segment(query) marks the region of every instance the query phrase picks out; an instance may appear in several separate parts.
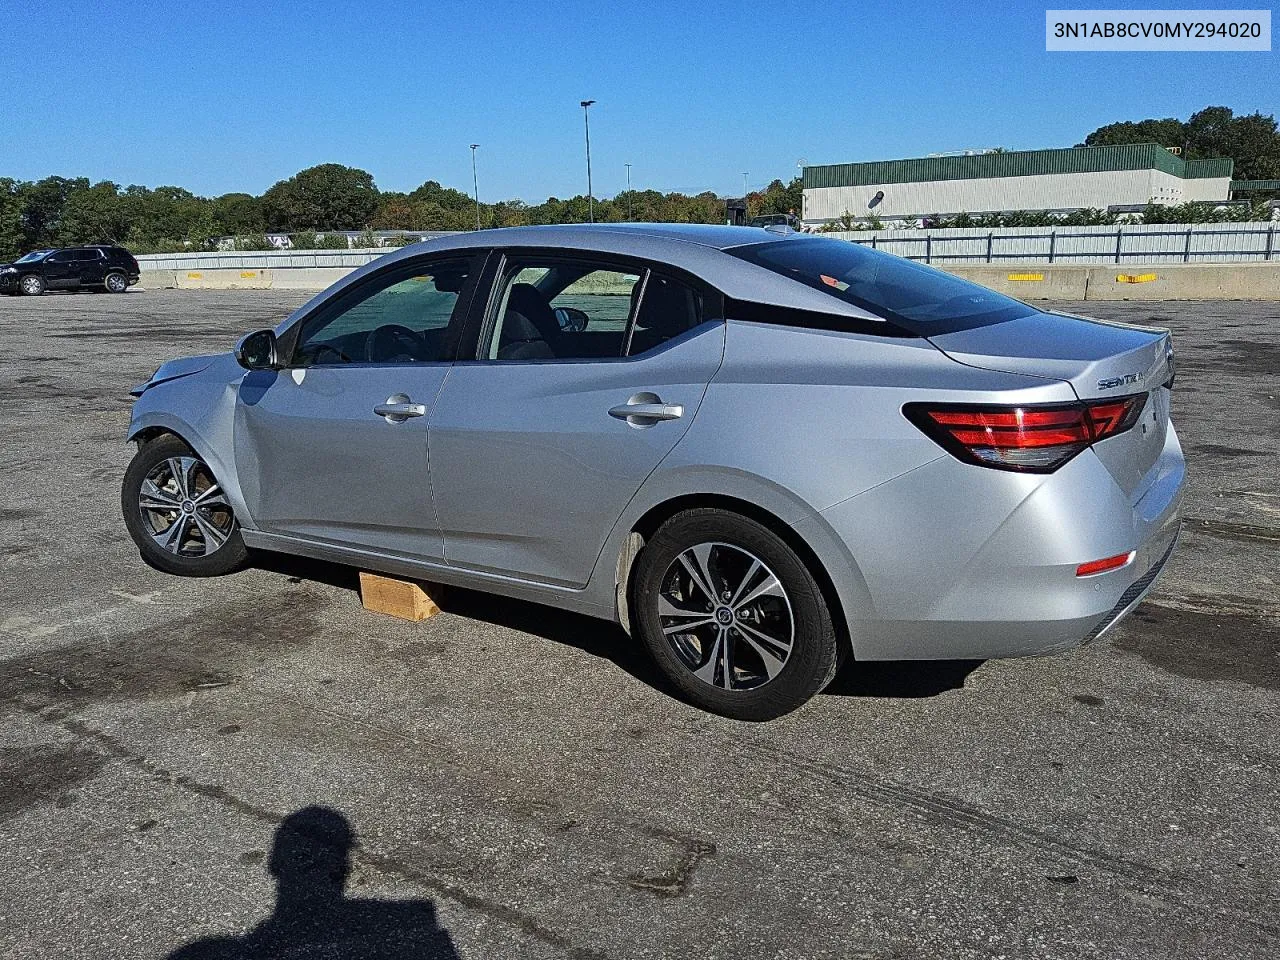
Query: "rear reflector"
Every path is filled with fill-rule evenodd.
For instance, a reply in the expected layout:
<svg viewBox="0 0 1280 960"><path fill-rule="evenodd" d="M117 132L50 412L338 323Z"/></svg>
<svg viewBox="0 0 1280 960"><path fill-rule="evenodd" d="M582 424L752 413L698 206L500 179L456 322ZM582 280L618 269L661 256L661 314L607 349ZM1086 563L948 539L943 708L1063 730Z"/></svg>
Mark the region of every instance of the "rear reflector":
<svg viewBox="0 0 1280 960"><path fill-rule="evenodd" d="M1012 406L954 404L907 404L903 413L924 432L959 459L984 466L1023 472L1051 472L1094 443L1127 430L1136 422L1145 405L1147 393L1124 397L1067 404Z"/></svg>
<svg viewBox="0 0 1280 960"><path fill-rule="evenodd" d="M1081 564L1076 568L1076 577L1085 577L1118 569L1128 565L1134 559L1135 551L1130 552Z"/></svg>

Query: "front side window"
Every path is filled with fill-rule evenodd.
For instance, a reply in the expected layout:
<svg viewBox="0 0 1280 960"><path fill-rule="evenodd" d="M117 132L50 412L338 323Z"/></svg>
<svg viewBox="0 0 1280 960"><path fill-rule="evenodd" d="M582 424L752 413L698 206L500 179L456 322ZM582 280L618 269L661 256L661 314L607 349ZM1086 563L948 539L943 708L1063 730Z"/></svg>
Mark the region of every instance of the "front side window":
<svg viewBox="0 0 1280 960"><path fill-rule="evenodd" d="M700 318L701 300L689 286L647 270L570 259L541 261L511 258L504 267L490 336L480 354L485 359L503 361L609 359L642 353L697 325Z"/></svg>
<svg viewBox="0 0 1280 960"><path fill-rule="evenodd" d="M455 354L462 319L458 306L472 269L469 259L441 261L393 269L355 290L346 300L340 293L338 302L331 308L322 307L305 322L294 351L293 366L302 367L365 363L402 363L451 361Z"/></svg>
<svg viewBox="0 0 1280 960"><path fill-rule="evenodd" d="M75 252L64 250L52 253L47 258L47 262L54 263L61 263L70 262L75 256Z"/></svg>
<svg viewBox="0 0 1280 960"><path fill-rule="evenodd" d="M834 238L798 237L728 249L730 254L821 291L884 318L919 336L929 336L1034 315L1035 309L1019 301L928 266Z"/></svg>

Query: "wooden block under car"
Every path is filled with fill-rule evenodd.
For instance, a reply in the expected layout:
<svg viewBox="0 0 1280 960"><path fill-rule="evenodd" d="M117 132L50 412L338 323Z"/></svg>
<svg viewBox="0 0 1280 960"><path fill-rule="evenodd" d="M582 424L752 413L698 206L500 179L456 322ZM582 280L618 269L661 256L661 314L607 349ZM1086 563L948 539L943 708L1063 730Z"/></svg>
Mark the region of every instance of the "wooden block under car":
<svg viewBox="0 0 1280 960"><path fill-rule="evenodd" d="M422 621L440 612L441 608L418 582L396 579L362 571L359 575L361 599L364 609L412 621ZM431 590L439 595L439 587L432 585Z"/></svg>

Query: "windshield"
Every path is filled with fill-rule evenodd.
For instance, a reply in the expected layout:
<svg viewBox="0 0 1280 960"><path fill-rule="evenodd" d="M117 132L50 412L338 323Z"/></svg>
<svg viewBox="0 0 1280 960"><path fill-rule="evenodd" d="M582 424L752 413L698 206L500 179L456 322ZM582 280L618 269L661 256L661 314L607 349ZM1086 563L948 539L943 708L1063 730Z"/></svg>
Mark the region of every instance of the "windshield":
<svg viewBox="0 0 1280 960"><path fill-rule="evenodd" d="M930 336L1033 315L1038 311L1024 303L927 266L867 248L856 243L830 238L803 237L727 249L728 253L817 289L893 322L919 336Z"/></svg>
<svg viewBox="0 0 1280 960"><path fill-rule="evenodd" d="M30 252L13 262L18 263L24 263L36 261L42 259L53 251L50 250L39 250Z"/></svg>

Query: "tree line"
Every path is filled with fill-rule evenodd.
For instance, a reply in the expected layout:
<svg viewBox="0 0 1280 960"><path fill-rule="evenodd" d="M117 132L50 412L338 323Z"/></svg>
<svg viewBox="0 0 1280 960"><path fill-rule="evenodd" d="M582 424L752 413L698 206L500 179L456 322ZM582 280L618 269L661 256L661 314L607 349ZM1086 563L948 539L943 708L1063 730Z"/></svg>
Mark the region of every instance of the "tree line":
<svg viewBox="0 0 1280 960"><path fill-rule="evenodd" d="M476 228L475 198L431 179L409 192L379 190L370 172L338 164L321 164L279 181L260 196L238 192L203 198L180 186L148 187L52 176L30 183L0 176L0 262L27 250L116 241L139 253L211 249L218 238L236 237L240 248L266 247L266 232L308 236L305 245L326 245L313 236L318 232L360 230L468 230ZM600 222L642 221L710 223L725 222L725 200L709 191L694 195L637 190L594 201L594 218ZM479 204L480 226L491 227L584 222L588 220L588 197L580 195L565 199L551 198L536 206L515 200ZM797 177L788 185L778 179L747 197L749 215L800 210L801 183Z"/></svg>
<svg viewBox="0 0 1280 960"><path fill-rule="evenodd" d="M1229 158L1234 160L1233 180L1280 180L1280 134L1275 117L1258 112L1237 116L1229 107L1211 106L1191 115L1186 121L1170 118L1118 122L1102 126L1088 135L1080 146L1094 146L1147 143L1180 148L1182 157L1189 160Z"/></svg>

